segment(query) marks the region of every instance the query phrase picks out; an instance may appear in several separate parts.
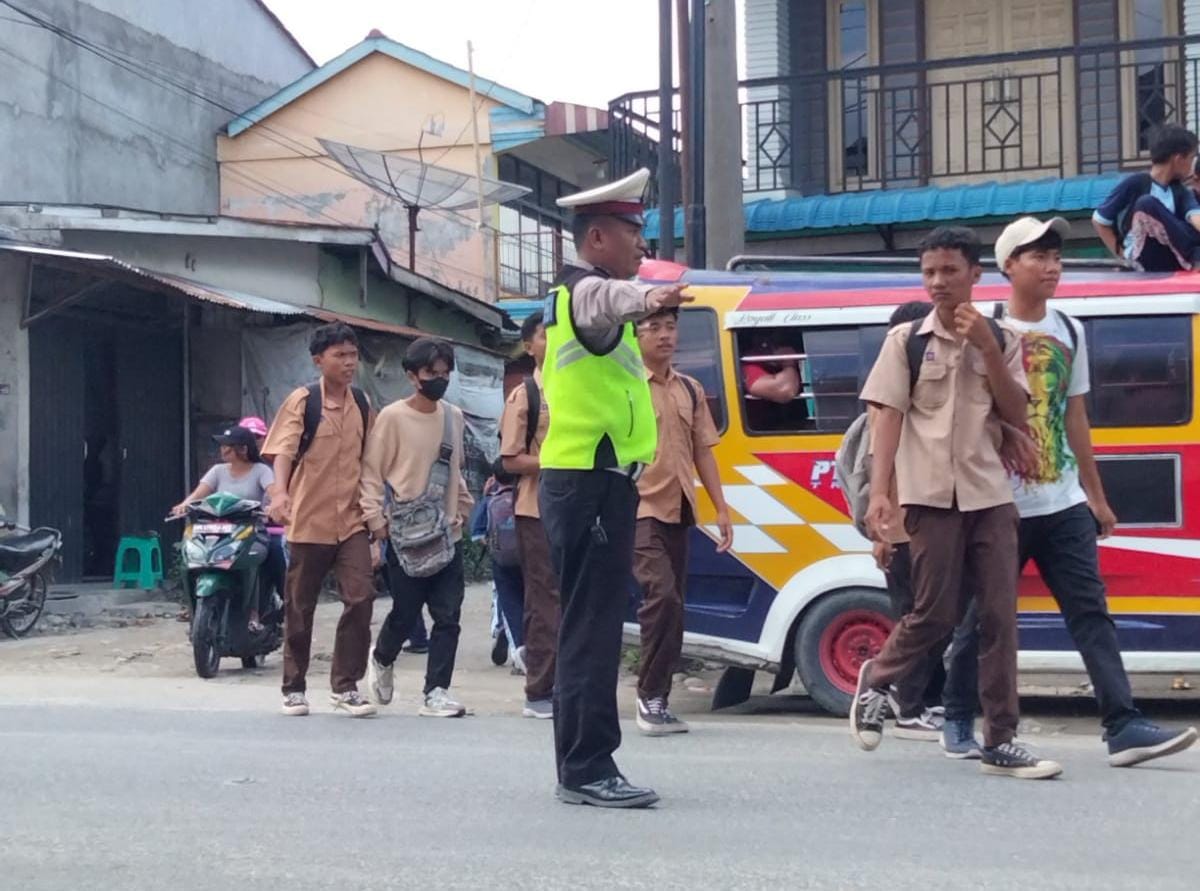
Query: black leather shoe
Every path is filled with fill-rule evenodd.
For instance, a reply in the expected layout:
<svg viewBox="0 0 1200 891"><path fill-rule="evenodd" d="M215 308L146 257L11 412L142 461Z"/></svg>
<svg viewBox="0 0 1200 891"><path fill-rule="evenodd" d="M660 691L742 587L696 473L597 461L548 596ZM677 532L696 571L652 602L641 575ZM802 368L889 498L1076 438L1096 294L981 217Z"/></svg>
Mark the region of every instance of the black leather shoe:
<svg viewBox="0 0 1200 891"><path fill-rule="evenodd" d="M562 785L557 786L556 795L563 803L611 808L645 808L653 805L659 801L659 797L652 789L633 786L623 776L617 775L577 787Z"/></svg>

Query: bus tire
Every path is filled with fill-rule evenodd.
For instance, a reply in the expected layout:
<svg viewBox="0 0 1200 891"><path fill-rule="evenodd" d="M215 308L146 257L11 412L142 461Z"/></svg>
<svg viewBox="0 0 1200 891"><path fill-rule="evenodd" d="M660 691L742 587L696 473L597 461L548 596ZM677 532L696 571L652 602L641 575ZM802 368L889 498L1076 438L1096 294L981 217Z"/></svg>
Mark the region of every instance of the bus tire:
<svg viewBox="0 0 1200 891"><path fill-rule="evenodd" d="M795 634L793 645L794 657L802 682L814 701L826 711L839 716L848 716L859 668L864 660L877 656L893 625L889 598L884 591L866 588L852 588L825 594L806 613Z"/></svg>

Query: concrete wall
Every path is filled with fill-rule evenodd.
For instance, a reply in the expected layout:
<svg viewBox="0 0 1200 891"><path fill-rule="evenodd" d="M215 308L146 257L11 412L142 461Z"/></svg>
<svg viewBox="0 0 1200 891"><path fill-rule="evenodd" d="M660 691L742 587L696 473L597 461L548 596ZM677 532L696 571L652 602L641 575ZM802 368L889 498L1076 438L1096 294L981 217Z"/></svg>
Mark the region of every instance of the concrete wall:
<svg viewBox="0 0 1200 891"><path fill-rule="evenodd" d="M442 136L424 135L422 145L424 161L474 176L474 151L471 140L469 95L467 89L377 51L233 138L219 137L218 150L221 162L221 213L269 221L299 221L329 225L377 226L397 263L408 266L408 220L404 207L345 174L339 164L326 156L318 137L379 151L395 151L417 159L417 142L428 119L436 115L443 129ZM494 300L497 294L493 240L475 226L476 210L471 208L452 214L433 209L420 212L416 271L477 298ZM477 115L485 175L494 167L490 152L489 110L497 104L492 100L483 100ZM244 180L250 174L274 186L274 195L264 196ZM484 209L489 222L495 223L495 208Z"/></svg>
<svg viewBox="0 0 1200 891"><path fill-rule="evenodd" d="M217 213L219 200L214 134L236 114L162 84L167 75L235 112L251 106L312 68L310 61L256 0L207 0L202 4L177 0L25 0L24 5L37 15L156 73L141 77L39 27L6 20L0 28L0 200L37 203L102 204L181 213ZM7 20L22 16L6 9Z"/></svg>
<svg viewBox="0 0 1200 891"><path fill-rule="evenodd" d="M0 504L8 518L25 522L28 518L28 432L29 428L28 369L28 346L26 332L19 325L28 284L29 262L24 258L2 253L0 257Z"/></svg>
<svg viewBox="0 0 1200 891"><path fill-rule="evenodd" d="M228 238L209 236L147 235L137 233L64 230L61 236L66 249L110 255L145 269L176 275L216 286L298 305L321 305L322 297L318 282L320 247L314 243Z"/></svg>

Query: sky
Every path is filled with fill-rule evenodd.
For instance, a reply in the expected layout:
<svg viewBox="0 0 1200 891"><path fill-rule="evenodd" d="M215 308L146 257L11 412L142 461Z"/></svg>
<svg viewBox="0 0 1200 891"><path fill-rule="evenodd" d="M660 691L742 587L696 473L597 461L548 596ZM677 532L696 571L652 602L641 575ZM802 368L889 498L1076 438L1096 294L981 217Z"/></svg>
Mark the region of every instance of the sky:
<svg viewBox="0 0 1200 891"><path fill-rule="evenodd" d="M610 100L626 92L658 88L657 0L386 0L265 0L269 7L320 65L363 39L375 27L392 39L461 68L467 68L467 40L474 42L475 74L544 101L566 101L606 108Z"/></svg>

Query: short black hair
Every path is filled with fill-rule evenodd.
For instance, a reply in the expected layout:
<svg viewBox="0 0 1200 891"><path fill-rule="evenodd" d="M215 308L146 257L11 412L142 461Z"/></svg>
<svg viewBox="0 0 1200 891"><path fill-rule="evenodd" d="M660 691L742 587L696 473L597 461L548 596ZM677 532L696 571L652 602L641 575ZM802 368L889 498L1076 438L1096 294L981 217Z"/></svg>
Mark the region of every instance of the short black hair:
<svg viewBox="0 0 1200 891"><path fill-rule="evenodd" d="M1152 133L1150 141L1150 155L1152 163L1158 164L1167 162L1176 155L1187 155L1197 151L1200 141L1195 133L1182 126L1175 124L1167 124L1158 128Z"/></svg>
<svg viewBox="0 0 1200 891"><path fill-rule="evenodd" d="M523 321L520 331L521 340L527 343L531 341L535 335L538 327L543 325L544 321L544 314L542 310L536 310Z"/></svg>
<svg viewBox="0 0 1200 891"><path fill-rule="evenodd" d="M973 230L959 226L945 226L935 228L920 241L917 248L918 256L923 257L926 252L939 249L956 250L962 253L970 265L975 266L980 265L982 246L979 238Z"/></svg>
<svg viewBox="0 0 1200 891"><path fill-rule="evenodd" d="M889 318L888 327L892 328L905 323L909 323L926 317L932 310L934 305L930 302L917 300L905 303L897 307Z"/></svg>
<svg viewBox="0 0 1200 891"><path fill-rule="evenodd" d="M1015 258L1025 253L1037 250L1062 250L1064 243L1063 237L1051 228L1035 241L1019 246L1010 253L1009 258Z"/></svg>
<svg viewBox="0 0 1200 891"><path fill-rule="evenodd" d="M349 343L358 348L359 342L356 332L348 325L342 322L335 322L317 328L310 337L309 347L311 356L319 356L332 347L344 343Z"/></svg>
<svg viewBox="0 0 1200 891"><path fill-rule="evenodd" d="M574 244L576 248L582 247L586 240L588 231L599 222L599 216L594 214L582 213L576 213L573 217L571 223L571 230Z"/></svg>
<svg viewBox="0 0 1200 891"><path fill-rule="evenodd" d="M444 360L447 364L449 370L453 371L455 367L455 358L453 348L449 342L438 338L428 337L423 337L412 342L407 349L401 364L405 371L415 373L422 369L431 369L437 360Z"/></svg>
<svg viewBox="0 0 1200 891"><path fill-rule="evenodd" d="M678 319L680 311L678 306L671 306L667 307L661 307L652 313L639 320L638 324L652 320L660 317L669 316L673 318Z"/></svg>

